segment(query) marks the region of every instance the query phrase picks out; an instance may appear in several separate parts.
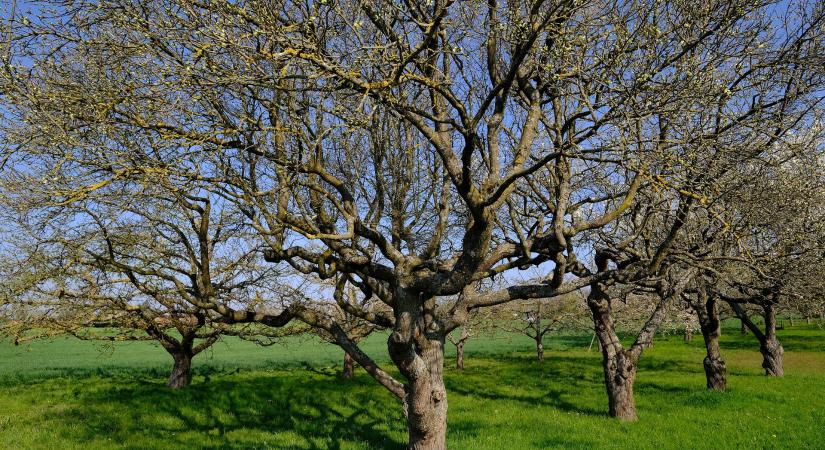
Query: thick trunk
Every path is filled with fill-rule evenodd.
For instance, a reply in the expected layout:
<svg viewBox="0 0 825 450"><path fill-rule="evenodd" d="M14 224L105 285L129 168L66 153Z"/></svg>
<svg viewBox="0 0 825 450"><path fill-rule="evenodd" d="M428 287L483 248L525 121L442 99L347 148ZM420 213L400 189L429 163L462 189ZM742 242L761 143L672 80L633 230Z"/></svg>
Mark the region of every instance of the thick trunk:
<svg viewBox="0 0 825 450"><path fill-rule="evenodd" d="M763 356L763 361L762 366L765 370L767 375L780 377L784 375L783 358L784 349L778 340L775 338L765 340L765 342L760 344L760 351Z"/></svg>
<svg viewBox="0 0 825 450"><path fill-rule="evenodd" d="M716 300L703 295L700 298L700 304L695 306L701 329L706 350L706 356L703 361L706 377L706 382L707 388L711 390L722 391L726 390L726 365L722 357L719 342L719 338L721 334L721 324L719 319Z"/></svg>
<svg viewBox="0 0 825 450"><path fill-rule="evenodd" d="M703 363L706 376L706 385L709 390L720 391L726 390L726 383L727 379L726 374L726 365L723 359L719 358L714 358L709 355L704 358Z"/></svg>
<svg viewBox="0 0 825 450"><path fill-rule="evenodd" d="M544 361L544 349L542 341L539 339L537 339L536 342L537 359L541 362Z"/></svg>
<svg viewBox="0 0 825 450"><path fill-rule="evenodd" d="M354 378L354 361L351 355L345 352L344 357L341 377L348 380Z"/></svg>
<svg viewBox="0 0 825 450"><path fill-rule="evenodd" d="M760 341L760 350L763 356L763 362L762 367L766 370L766 375L780 377L784 375L783 362L783 356L784 350L777 337L776 332L776 313L772 304L767 304L763 306L765 325L765 335Z"/></svg>
<svg viewBox="0 0 825 450"><path fill-rule="evenodd" d="M730 304L744 325L745 324L758 340L760 344L760 351L763 357L763 361L762 366L765 370L768 376L784 376L783 361L782 357L784 350L777 337L776 332L776 317L774 308L772 303L762 303L765 328L764 332L749 318L747 312L739 305L735 303Z"/></svg>
<svg viewBox="0 0 825 450"><path fill-rule="evenodd" d="M635 380L636 370L636 366L631 355L625 351L621 351L612 354L611 356L605 356L603 363L607 390L609 402L609 414L621 420L630 421L635 421L637 418L633 385Z"/></svg>
<svg viewBox="0 0 825 450"><path fill-rule="evenodd" d="M447 417L447 399L446 390L443 380L443 342L442 345L432 345L432 347L421 352L420 356L425 364L420 368L427 372L421 374L417 379L411 381L407 387L407 415L409 436L408 449L413 450L440 450L446 448Z"/></svg>
<svg viewBox="0 0 825 450"><path fill-rule="evenodd" d="M464 370L464 342L460 341L456 346L456 368L460 370Z"/></svg>
<svg viewBox="0 0 825 450"><path fill-rule="evenodd" d="M609 402L609 415L627 421L633 421L637 418L633 388L636 372L636 362L634 356L624 349L616 333L611 314L610 301L609 297L600 285L597 284L591 287L591 291L588 297L588 306L591 311L594 323L594 327L603 357L603 368L605 380L605 385Z"/></svg>
<svg viewBox="0 0 825 450"><path fill-rule="evenodd" d="M405 387L405 410L408 426L408 450L440 450L446 448L447 417L448 402L446 390L443 379L444 349L446 335L441 324L435 317L436 302L433 298L421 299L419 295L399 288L396 292L395 327L388 340L388 350L393 361L408 382Z"/></svg>
<svg viewBox="0 0 825 450"><path fill-rule="evenodd" d="M181 351L172 354L174 361L173 368L168 383L167 382L168 387L175 389L184 387L189 385L191 381L191 364L193 356L191 352Z"/></svg>

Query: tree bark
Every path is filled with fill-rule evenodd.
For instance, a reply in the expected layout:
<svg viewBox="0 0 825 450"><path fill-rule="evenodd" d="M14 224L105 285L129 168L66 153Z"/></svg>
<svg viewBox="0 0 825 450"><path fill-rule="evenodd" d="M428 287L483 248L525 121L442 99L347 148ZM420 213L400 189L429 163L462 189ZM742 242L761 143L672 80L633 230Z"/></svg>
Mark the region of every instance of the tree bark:
<svg viewBox="0 0 825 450"><path fill-rule="evenodd" d="M443 364L443 345L435 345L423 351L421 356L426 363L428 374L410 383L408 387L407 407L408 417L409 443L408 448L412 450L438 450L446 448L447 416L447 399L442 370Z"/></svg>
<svg viewBox="0 0 825 450"><path fill-rule="evenodd" d="M768 339L760 345L760 350L763 356L763 360L762 367L766 370L766 375L780 377L784 376L783 357L784 350L778 339L774 338Z"/></svg>
<svg viewBox="0 0 825 450"><path fill-rule="evenodd" d="M462 327L462 330L457 340L453 338L450 334L447 334L447 337L452 344L456 347L456 360L455 365L456 369L460 370L464 370L464 348L466 341L470 338L471 334L466 327Z"/></svg>
<svg viewBox="0 0 825 450"><path fill-rule="evenodd" d="M388 348L391 358L408 382L405 386L405 410L408 426L408 450L441 450L446 448L447 416L448 406L446 389L443 380L444 348L446 333L441 323L436 320L434 312L436 306L434 298L423 300L416 294L402 289L396 289L395 331L388 337Z"/></svg>
<svg viewBox="0 0 825 450"><path fill-rule="evenodd" d="M456 368L460 370L464 370L464 341L459 341L456 345Z"/></svg>
<svg viewBox="0 0 825 450"><path fill-rule="evenodd" d="M760 339L760 350L763 356L763 362L762 367L766 370L766 375L780 377L784 375L783 360L783 356L784 350L777 337L776 332L776 312L771 303L763 306L765 325L765 332L764 339Z"/></svg>
<svg viewBox="0 0 825 450"><path fill-rule="evenodd" d="M719 342L719 338L721 334L721 326L719 318L716 298L705 296L700 290L699 303L693 306L698 316L701 330L706 350L706 356L703 361L703 364L706 376L706 387L711 390L722 391L726 390L726 365L722 357Z"/></svg>
<svg viewBox="0 0 825 450"><path fill-rule="evenodd" d="M354 361L352 357L348 352L344 352L344 357L342 371L342 378L349 380L354 377Z"/></svg>
<svg viewBox="0 0 825 450"><path fill-rule="evenodd" d="M536 340L536 344L537 358L539 362L543 362L544 360L544 349L543 344L541 338L537 338Z"/></svg>
<svg viewBox="0 0 825 450"><path fill-rule="evenodd" d="M776 314L772 303L762 303L764 322L765 320L765 331L760 330L758 326L751 321L746 312L741 305L734 303L730 303L739 318L757 338L760 344L760 351L763 357L763 361L762 366L768 376L776 376L780 377L784 375L783 358L784 349L780 343L776 334Z"/></svg>
<svg viewBox="0 0 825 450"><path fill-rule="evenodd" d="M693 332L687 328L685 328L684 333L684 338L683 338L685 343L690 343L692 340Z"/></svg>
<svg viewBox="0 0 825 450"><path fill-rule="evenodd" d="M600 284L593 284L587 302L592 314L595 332L601 347L605 385L609 402L609 415L625 421L635 421L637 417L633 388L636 372L636 359L631 352L625 351L616 333L611 314L610 299Z"/></svg>
<svg viewBox="0 0 825 450"><path fill-rule="evenodd" d="M185 350L181 350L172 354L174 361L173 367L167 386L174 389L177 389L185 387L189 385L191 381L191 364L193 356L192 353Z"/></svg>

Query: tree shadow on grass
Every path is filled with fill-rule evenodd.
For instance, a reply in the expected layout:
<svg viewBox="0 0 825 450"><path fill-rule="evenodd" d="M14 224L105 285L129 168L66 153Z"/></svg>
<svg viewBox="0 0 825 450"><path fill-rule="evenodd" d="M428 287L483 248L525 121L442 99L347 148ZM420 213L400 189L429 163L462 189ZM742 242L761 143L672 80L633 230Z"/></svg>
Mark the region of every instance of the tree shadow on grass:
<svg viewBox="0 0 825 450"><path fill-rule="evenodd" d="M820 352L825 351L825 332L817 334L812 332L803 334L795 330L786 330L777 332L780 342L787 351L797 351ZM737 333L723 337L720 344L723 351L726 349L759 351L759 341L751 334L742 335Z"/></svg>
<svg viewBox="0 0 825 450"><path fill-rule="evenodd" d="M484 360L479 361L475 368L472 360L468 361L468 369L459 373L448 372L446 379L448 392L493 401L507 400L522 403L526 407L546 407L593 417L607 417L607 398L603 397L604 383L600 356L551 355L542 363L537 362L533 355L502 355L495 361L495 373L491 373ZM639 375L635 384L637 395L657 398L662 396L684 398L703 392L704 383L693 385L659 379L653 372L685 374L692 374L698 378L703 372L701 361L695 364L682 360L666 360L643 357L640 362ZM579 395L581 391L598 392L599 400L595 405L591 395ZM552 445L563 445L557 442Z"/></svg>
<svg viewBox="0 0 825 450"><path fill-rule="evenodd" d="M342 387L339 380L332 376L299 374L280 373L211 380L175 392L157 383L138 384L109 382L100 387L90 386L80 390L71 408L49 413L45 420L73 426L59 426L62 442L86 442L106 435L126 448L258 448L337 449L344 445L348 448L403 448L402 438L405 424L399 405L389 393L377 394L371 381L362 376ZM147 439L140 442L134 442L136 436Z"/></svg>
<svg viewBox="0 0 825 450"><path fill-rule="evenodd" d="M601 386L601 368L597 359L586 357L565 356L560 358L551 355L543 362L539 363L533 356L523 355L509 355L496 358L495 373L491 373L489 366L473 367L473 362L468 362L468 369L458 373L449 373L445 381L448 392L494 401L503 400L516 401L532 407L539 406L555 408L563 411L595 416L605 416L604 411L595 409L582 402L571 401L565 398L569 395L575 398L576 391Z"/></svg>

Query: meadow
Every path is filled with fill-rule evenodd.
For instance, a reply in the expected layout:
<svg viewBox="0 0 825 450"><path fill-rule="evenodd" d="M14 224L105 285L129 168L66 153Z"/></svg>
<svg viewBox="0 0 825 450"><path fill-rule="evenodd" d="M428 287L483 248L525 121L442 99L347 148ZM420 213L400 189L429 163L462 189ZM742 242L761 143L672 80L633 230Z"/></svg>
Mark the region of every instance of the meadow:
<svg viewBox="0 0 825 450"><path fill-rule="evenodd" d="M175 392L164 386L172 358L149 341L104 346L91 342L62 339L16 346L0 342L0 449L332 449L403 448L406 442L405 421L394 398L362 371L349 381L339 379L340 351L336 347L306 338L294 338L281 345L262 347L229 337L195 359L193 385ZM513 335L489 335L471 339L466 346L466 370L453 369L452 353L448 353L446 377L450 408L448 446L455 449L613 448L825 448L825 332L812 325L784 329L779 333L786 350L786 377L777 380L764 377L756 341L732 328L725 329L722 343L729 374L729 390L723 394L705 391L701 335L686 344L680 336L661 336L642 358L636 383L639 422L622 423L608 417L598 351L587 349L591 336L579 335L550 336L546 341L546 361L537 363L529 339ZM365 350L386 363L385 338L376 334L364 342Z"/></svg>

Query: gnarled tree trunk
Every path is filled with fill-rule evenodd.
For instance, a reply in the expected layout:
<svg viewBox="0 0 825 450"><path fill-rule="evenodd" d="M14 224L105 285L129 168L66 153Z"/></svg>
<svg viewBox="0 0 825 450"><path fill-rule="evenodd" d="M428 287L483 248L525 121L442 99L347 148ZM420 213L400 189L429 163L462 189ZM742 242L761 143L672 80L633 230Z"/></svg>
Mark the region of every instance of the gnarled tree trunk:
<svg viewBox="0 0 825 450"><path fill-rule="evenodd" d="M739 318L757 338L760 344L760 351L763 357L763 361L762 366L765 370L766 375L780 377L784 375L783 360L783 356L784 350L776 334L776 315L773 303L766 301L761 304L763 311L763 316L765 323L765 331L760 330L758 326L751 321L746 312L739 303L730 303Z"/></svg>
<svg viewBox="0 0 825 450"><path fill-rule="evenodd" d="M199 318L199 326L193 329L188 330L178 329L181 334L181 339L179 340L171 336L154 326L154 324L147 327L145 331L152 337L157 340L161 345L173 358L174 362L167 386L174 389L181 388L189 385L191 381L191 370L193 357L203 350L211 345L218 339L219 333L214 333L197 346L193 345L197 335L197 330L201 328L203 324L203 319L201 315Z"/></svg>
<svg viewBox="0 0 825 450"><path fill-rule="evenodd" d="M636 372L636 359L631 352L625 351L616 333L611 314L610 298L600 284L593 284L587 302L592 314L596 335L599 341L602 353L605 384L609 402L609 412L610 416L629 421L635 421L637 417L633 388Z"/></svg>
<svg viewBox="0 0 825 450"><path fill-rule="evenodd" d="M431 348L423 350L421 356L426 366L421 368L426 371L409 383L407 390L407 415L409 435L409 449L422 450L437 450L446 448L447 416L448 405L442 370L443 366L443 345L434 344Z"/></svg>
<svg viewBox="0 0 825 450"><path fill-rule="evenodd" d="M766 339L766 341L760 345L760 350L763 356L763 360L762 367L766 370L766 375L779 377L784 376L783 357L784 349L778 340L775 337Z"/></svg>
<svg viewBox="0 0 825 450"><path fill-rule="evenodd" d="M188 386L191 381L191 365L193 356L192 352L185 349L181 349L172 354L174 361L173 367L167 386L171 388L176 389Z"/></svg>
<svg viewBox="0 0 825 450"><path fill-rule="evenodd" d="M443 379L445 333L440 323L434 320L435 302L433 298L422 301L419 296L398 288L396 299L396 321L393 332L388 339L388 350L393 361L408 381L405 387L405 410L409 431L408 450L440 450L446 448L447 417L448 406L446 390Z"/></svg>
<svg viewBox="0 0 825 450"><path fill-rule="evenodd" d="M694 305L698 318L706 349L706 356L703 361L704 368L706 376L706 384L708 389L719 391L724 391L726 388L726 365L721 355L719 343L719 338L721 334L721 329L717 306L717 299L710 297L700 290L699 303Z"/></svg>
<svg viewBox="0 0 825 450"><path fill-rule="evenodd" d="M465 341L459 341L456 345L456 368L460 370L464 370L464 349Z"/></svg>
<svg viewBox="0 0 825 450"><path fill-rule="evenodd" d="M776 313L772 304L765 304L763 308L765 324L765 335L760 341L760 350L763 356L763 362L762 366L765 370L767 376L776 376L780 377L784 375L783 360L783 356L784 350L777 337L776 332Z"/></svg>

